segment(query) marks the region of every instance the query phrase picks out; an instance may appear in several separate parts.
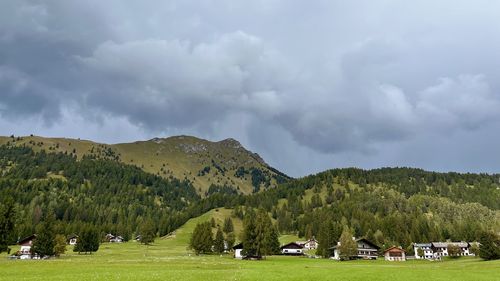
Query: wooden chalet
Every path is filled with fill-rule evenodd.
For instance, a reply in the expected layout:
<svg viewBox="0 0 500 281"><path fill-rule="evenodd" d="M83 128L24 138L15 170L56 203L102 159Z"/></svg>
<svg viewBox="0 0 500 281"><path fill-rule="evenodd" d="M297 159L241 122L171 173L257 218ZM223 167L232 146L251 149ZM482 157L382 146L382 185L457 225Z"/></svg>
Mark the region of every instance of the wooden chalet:
<svg viewBox="0 0 500 281"><path fill-rule="evenodd" d="M242 251L243 249L243 245L244 244L240 243L232 247L233 251L234 249L234 258L241 259L243 259Z"/></svg>
<svg viewBox="0 0 500 281"><path fill-rule="evenodd" d="M291 242L280 247L282 254L287 255L303 255L304 253L304 247L301 245L295 242Z"/></svg>
<svg viewBox="0 0 500 281"><path fill-rule="evenodd" d="M399 247L394 246L389 248L384 251L384 257L386 261L406 261L406 254L405 250L400 247Z"/></svg>
<svg viewBox="0 0 500 281"><path fill-rule="evenodd" d="M368 240L364 238L356 239L352 239L355 240L357 244L357 255L349 258L354 259L376 259L378 256L378 251L380 248L375 244ZM339 241L336 246L330 248L330 250L333 250L334 256L333 254L333 259L340 260L340 253L337 247L341 245Z"/></svg>
<svg viewBox="0 0 500 281"><path fill-rule="evenodd" d="M318 242L314 237L306 241L296 241L296 243L302 246L306 250L316 249L318 245Z"/></svg>
<svg viewBox="0 0 500 281"><path fill-rule="evenodd" d="M34 234L19 240L17 244L21 246L20 250L16 252L16 256L20 259L28 259L37 258L37 256L32 254L31 249L32 245L33 247L33 242L36 238L36 234Z"/></svg>
<svg viewBox="0 0 500 281"><path fill-rule="evenodd" d="M74 234L70 235L67 238L67 243L70 245L76 245L78 237L78 235Z"/></svg>
<svg viewBox="0 0 500 281"><path fill-rule="evenodd" d="M105 240L111 243L120 243L124 241L124 238L121 236L116 236L110 233L108 233L105 238L107 239Z"/></svg>

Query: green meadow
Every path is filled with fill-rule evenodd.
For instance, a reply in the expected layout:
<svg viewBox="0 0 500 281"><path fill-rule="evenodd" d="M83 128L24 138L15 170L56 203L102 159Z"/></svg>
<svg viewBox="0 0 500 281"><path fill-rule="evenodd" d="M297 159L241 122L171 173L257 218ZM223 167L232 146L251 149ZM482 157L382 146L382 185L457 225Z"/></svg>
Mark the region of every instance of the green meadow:
<svg viewBox="0 0 500 281"><path fill-rule="evenodd" d="M171 236L157 239L153 245L147 246L134 242L118 244L102 243L98 252L91 255L80 255L73 252L70 246L68 252L59 259L43 260L8 260L5 253L0 256L0 280L205 280L341 280L500 280L500 261L482 261L477 258L464 258L456 260L447 260L440 262L423 261L387 262L381 259L376 261L358 261L340 262L331 260L300 257L273 256L261 261L251 261L235 260L229 255L194 256L187 248L188 241L196 223L214 217L218 224L230 211L221 209L217 212L213 210L188 222ZM281 241L292 241L298 238L292 236L283 236ZM241 222L235 221L236 230L241 229ZM17 250L17 246L12 247Z"/></svg>

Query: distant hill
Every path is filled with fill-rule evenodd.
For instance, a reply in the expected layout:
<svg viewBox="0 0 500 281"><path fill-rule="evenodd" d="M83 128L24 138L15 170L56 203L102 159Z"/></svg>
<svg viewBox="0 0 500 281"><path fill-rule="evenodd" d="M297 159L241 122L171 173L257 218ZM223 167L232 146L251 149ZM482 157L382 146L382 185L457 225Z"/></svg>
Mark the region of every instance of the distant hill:
<svg viewBox="0 0 500 281"><path fill-rule="evenodd" d="M256 177L267 173L270 183L284 179L257 157L244 149L236 141L228 140L214 143L187 137L160 139L129 144L105 145L84 141L61 139L46 139L37 137L15 138L1 138L6 145L0 145L0 203L14 201L16 209L16 229L9 239L13 244L17 238L33 234L45 214L55 213L58 232L66 234L77 233L87 224L97 225L103 233L118 233L127 239L132 239L146 220L152 220L160 237L170 234L190 219L201 216L210 210L220 208L230 209L236 221L243 219L248 208L260 208L268 211L281 234L303 237L317 237L320 241L328 235L328 241L337 241L343 229L349 226L356 237L367 237L381 246L401 245L411 251L411 242L434 241L476 241L483 230L500 232L500 187L498 174L478 174L438 173L409 168L385 168L370 170L351 168L330 170L298 179L289 180L282 184L246 195L236 192L230 187L208 188L206 196L201 197L190 181L175 178L170 171L174 166L178 169L188 161L198 166L190 171L189 177L197 171L195 178L215 179L222 174L250 182L250 188L256 188L251 183L266 177ZM166 174L160 176L144 171L155 167ZM150 159L162 159L166 162L154 162ZM262 181L258 181L260 188L267 185Z"/></svg>
<svg viewBox="0 0 500 281"><path fill-rule="evenodd" d="M0 137L0 145L7 144L11 146L26 146L31 148L35 151L58 152L76 155L78 159L88 156L103 159L109 159L136 166L147 172L167 178L171 177L190 181L200 195L204 196L210 193L217 192L221 190L233 190L238 193L248 194L274 187L279 183L287 181L289 177L271 167L257 154L246 149L237 141L233 139L226 139L218 142L214 142L189 136L178 136L166 138L155 138L150 140L116 144L102 144L86 140L62 138L49 138L34 136L12 137Z"/></svg>

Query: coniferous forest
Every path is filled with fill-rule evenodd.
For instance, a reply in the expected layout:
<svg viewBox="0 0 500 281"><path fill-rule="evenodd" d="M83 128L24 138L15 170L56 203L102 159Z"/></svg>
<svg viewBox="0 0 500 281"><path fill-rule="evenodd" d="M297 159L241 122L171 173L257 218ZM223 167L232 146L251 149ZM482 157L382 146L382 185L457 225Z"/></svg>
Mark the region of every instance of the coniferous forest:
<svg viewBox="0 0 500 281"><path fill-rule="evenodd" d="M79 160L73 154L36 152L27 147L13 147L1 146L0 151L0 197L2 201L2 214L11 203L15 215L14 230L5 238L7 245L15 243L18 238L34 234L48 212L55 215L54 232L60 234L82 233L82 228L92 225L102 233L117 233L127 240L139 235L145 224L153 225L157 236L162 236L172 232L191 218L198 216L211 209L222 207L233 208L233 216L243 219L246 213L260 209L268 212L280 234L293 233L305 238L316 237L321 245L317 252L326 256L329 246L334 246L347 226L356 237L365 237L381 246L401 245L408 248L412 242L452 240L477 241L484 230L496 232L500 231L500 194L499 175L481 174L438 173L409 168L385 168L368 171L354 168L335 169L298 179L287 180L275 188L254 193L250 195L243 195L226 186L212 186L211 192L202 197L196 191L191 182L149 174L139 168L112 160L86 156Z"/></svg>

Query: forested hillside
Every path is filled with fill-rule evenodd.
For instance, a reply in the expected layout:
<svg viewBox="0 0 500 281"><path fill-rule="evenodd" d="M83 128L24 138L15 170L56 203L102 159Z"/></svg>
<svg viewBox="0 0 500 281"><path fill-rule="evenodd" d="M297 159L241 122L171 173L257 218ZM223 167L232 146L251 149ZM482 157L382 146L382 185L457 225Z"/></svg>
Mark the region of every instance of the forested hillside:
<svg viewBox="0 0 500 281"><path fill-rule="evenodd" d="M182 210L200 199L190 182L173 179L167 179L147 173L136 167L110 160L94 159L87 157L77 161L75 156L58 153L33 152L31 148L21 147L8 148L3 145L0 149L0 198L13 197L17 205L17 215L16 224L18 237L33 233L44 212L54 211L58 222L59 233L75 233L84 222L99 225L103 231L121 232L128 239L142 221L147 218L155 218L156 223L168 224L173 212Z"/></svg>
<svg viewBox="0 0 500 281"><path fill-rule="evenodd" d="M212 186L224 186L233 189L235 193L249 194L274 187L278 184L287 181L289 177L266 164L259 155L247 150L237 141L233 139L228 139L217 142L213 142L189 136L178 136L166 138L155 138L150 140L116 144L101 144L86 140L61 138L47 138L36 136L11 136L9 137L0 137L0 145L4 144L10 147L30 147L35 151L58 152L74 156L79 160L85 157L112 160L135 166L144 171L167 179L173 177L190 182L195 188L197 193L203 197L209 193Z"/></svg>
<svg viewBox="0 0 500 281"><path fill-rule="evenodd" d="M102 233L111 232L130 238L139 232L140 226L146 219L152 219L158 235L168 234L191 218L196 217L213 208L226 207L234 209L233 216L242 218L248 208L262 208L271 214L281 234L293 233L303 237L316 236L324 246L337 240L343 228L348 225L358 237L365 236L381 245L402 245L407 248L410 243L451 239L474 241L482 229L500 231L500 188L497 175L445 173L436 173L406 168L387 168L368 171L357 169L336 169L281 184L275 188L266 189L254 194L244 195L224 185L213 185L207 196L200 196L190 181L177 179L172 176L167 178L148 173L134 165L128 165L114 159L92 156L84 156L79 159L73 154L40 151L36 153L31 147L7 146L0 146L0 199L14 199L16 214L16 230L10 242L14 242L18 237L32 234L44 213L52 211L56 214L57 232L67 234L78 232L82 224L89 223L98 226Z"/></svg>

